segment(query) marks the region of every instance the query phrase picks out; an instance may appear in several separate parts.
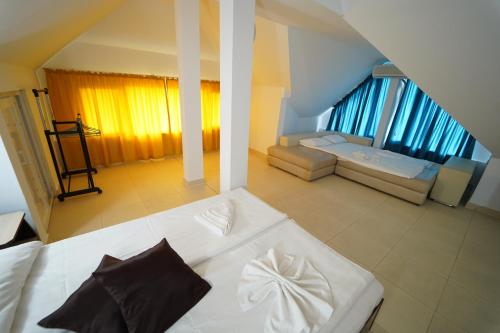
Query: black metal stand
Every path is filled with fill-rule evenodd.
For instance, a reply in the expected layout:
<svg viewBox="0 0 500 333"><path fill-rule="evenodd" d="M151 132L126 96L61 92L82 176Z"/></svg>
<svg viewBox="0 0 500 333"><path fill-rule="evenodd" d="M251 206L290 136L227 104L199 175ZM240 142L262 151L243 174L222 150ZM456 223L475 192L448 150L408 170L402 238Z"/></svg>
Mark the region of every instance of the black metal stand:
<svg viewBox="0 0 500 333"><path fill-rule="evenodd" d="M97 173L97 170L92 166L89 154L84 131L80 118L75 121L63 121L59 122L54 120L52 122L54 130L55 131L45 130L45 134L49 148L50 153L53 161L61 192L57 197L60 201L64 201L64 198L93 192L102 193L102 189L94 185L92 173ZM86 167L82 169L69 170L66 162L64 153L61 142L61 137L65 136L78 136L79 138ZM79 174L87 174L88 186L89 188L71 191L71 179L73 175L77 175ZM55 136L61 159L62 165L62 173L60 170L55 153L51 138L51 136ZM73 124L73 128L66 130L59 130L57 126L64 125L70 125ZM64 185L63 178L68 178L68 184L67 189Z"/></svg>
<svg viewBox="0 0 500 333"><path fill-rule="evenodd" d="M46 88L42 90L33 89L45 129L44 131L55 170L61 192L57 197L62 202L65 198L93 192L102 193L102 188L95 186L92 174L97 173L97 169L93 167L91 161L86 140L86 136L93 136L100 135L100 131L96 129L84 126L79 115L75 121L60 121L52 120L53 131L47 129L46 120L47 115L44 114L39 100L39 92L44 92L48 100L48 91ZM85 168L79 169L69 170L66 161L61 140L66 137L78 137L81 147L85 164ZM71 191L71 179L73 175L78 175L80 174L86 174L87 178L88 188L76 190ZM59 159L62 165L62 172L55 151L52 137L55 137L58 149ZM68 125L75 125L67 129L62 129L58 126L64 126L68 127ZM66 188L64 179L68 178L68 184ZM47 102L50 110L50 101Z"/></svg>

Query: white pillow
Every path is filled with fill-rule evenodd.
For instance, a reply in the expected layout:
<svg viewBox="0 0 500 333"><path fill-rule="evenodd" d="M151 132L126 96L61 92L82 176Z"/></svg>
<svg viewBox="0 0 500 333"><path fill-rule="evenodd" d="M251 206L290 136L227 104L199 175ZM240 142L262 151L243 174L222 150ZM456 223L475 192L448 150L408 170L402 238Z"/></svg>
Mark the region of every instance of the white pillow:
<svg viewBox="0 0 500 333"><path fill-rule="evenodd" d="M0 250L0 332L9 332L13 323L17 307L21 296L21 292L33 264L43 243L38 241L35 241Z"/></svg>
<svg viewBox="0 0 500 333"><path fill-rule="evenodd" d="M299 144L308 147L313 147L311 148L318 147L327 146L333 144L329 141L325 140L321 138L306 138L308 139L303 139L299 140Z"/></svg>
<svg viewBox="0 0 500 333"><path fill-rule="evenodd" d="M332 135L330 135L324 136L321 138L335 144L344 143L348 142L347 141L343 136L335 134Z"/></svg>

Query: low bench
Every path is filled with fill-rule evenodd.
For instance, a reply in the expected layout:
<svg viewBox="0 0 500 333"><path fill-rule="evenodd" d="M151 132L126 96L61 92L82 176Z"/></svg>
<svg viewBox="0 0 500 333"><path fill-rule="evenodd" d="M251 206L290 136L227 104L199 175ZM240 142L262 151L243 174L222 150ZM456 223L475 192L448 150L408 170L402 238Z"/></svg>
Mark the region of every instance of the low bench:
<svg viewBox="0 0 500 333"><path fill-rule="evenodd" d="M324 176L333 174L336 163L336 157L331 154L299 145L290 147L276 145L268 148L268 163L271 165L286 171L299 177L305 180L310 181Z"/></svg>

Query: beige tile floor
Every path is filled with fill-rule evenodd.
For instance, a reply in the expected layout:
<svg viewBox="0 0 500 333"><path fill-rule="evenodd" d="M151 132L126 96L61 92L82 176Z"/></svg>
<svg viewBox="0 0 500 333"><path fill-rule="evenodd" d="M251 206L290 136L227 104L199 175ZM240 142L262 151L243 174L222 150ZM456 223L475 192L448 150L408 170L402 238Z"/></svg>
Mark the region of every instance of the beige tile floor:
<svg viewBox="0 0 500 333"><path fill-rule="evenodd" d="M460 332L500 332L500 221L463 208L452 209L430 201L419 207L337 176L331 176L309 183L269 166L262 155L250 153L248 190L285 212L310 232L342 254L373 272L385 287L385 302L372 332L406 333L419 332L445 333ZM187 187L182 180L182 159L174 158L158 162L150 162L100 169L94 180L105 192L101 195L91 195L68 199L64 203L55 202L49 230L51 242L57 240L94 230L214 195L219 191L218 153L205 154L205 184ZM74 182L82 182L83 178Z"/></svg>

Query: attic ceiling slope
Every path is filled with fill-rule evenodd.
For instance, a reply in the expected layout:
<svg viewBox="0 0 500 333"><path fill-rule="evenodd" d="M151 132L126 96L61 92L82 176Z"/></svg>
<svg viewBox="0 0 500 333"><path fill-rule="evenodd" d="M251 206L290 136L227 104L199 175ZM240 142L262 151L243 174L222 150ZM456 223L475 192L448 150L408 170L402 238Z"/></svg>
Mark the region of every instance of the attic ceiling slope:
<svg viewBox="0 0 500 333"><path fill-rule="evenodd" d="M256 0L256 13L260 16L284 25L303 28L310 30L329 34L338 38L346 40L361 40L363 39L358 32L347 24L340 15L342 6L342 0Z"/></svg>
<svg viewBox="0 0 500 333"><path fill-rule="evenodd" d="M422 0L418 1L408 0L358 0L345 12L344 19L378 49L463 126L496 156L500 156L500 95L497 88L500 76L500 44L498 38L500 31L500 2L496 0Z"/></svg>
<svg viewBox="0 0 500 333"><path fill-rule="evenodd" d="M298 115L302 117L317 116L338 101L371 73L373 66L381 62L385 57L366 41L362 39L358 41L347 41L325 33L320 33L304 29L291 27L289 31L289 39L291 86L291 94L290 101Z"/></svg>
<svg viewBox="0 0 500 333"><path fill-rule="evenodd" d="M35 1L2 1L0 7L0 62L8 63L33 68L40 66L43 62L92 25L119 6L124 0L109 0L105 1L97 0L39 0Z"/></svg>

